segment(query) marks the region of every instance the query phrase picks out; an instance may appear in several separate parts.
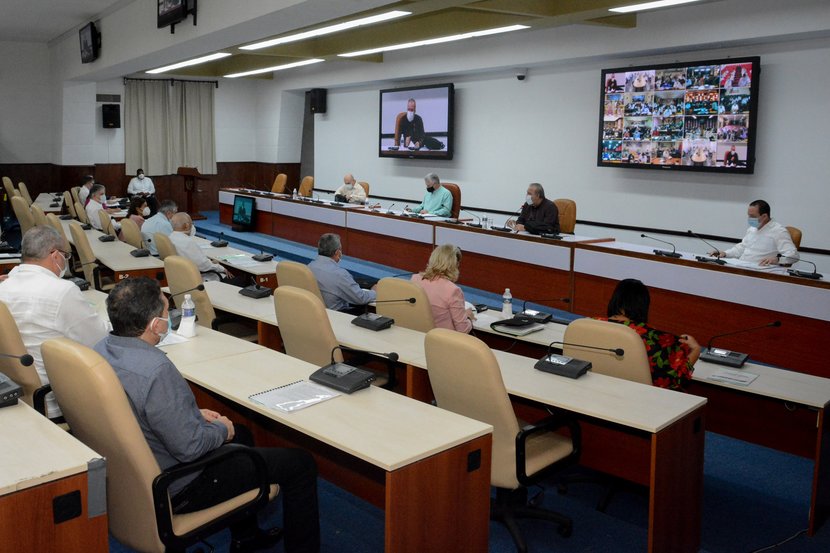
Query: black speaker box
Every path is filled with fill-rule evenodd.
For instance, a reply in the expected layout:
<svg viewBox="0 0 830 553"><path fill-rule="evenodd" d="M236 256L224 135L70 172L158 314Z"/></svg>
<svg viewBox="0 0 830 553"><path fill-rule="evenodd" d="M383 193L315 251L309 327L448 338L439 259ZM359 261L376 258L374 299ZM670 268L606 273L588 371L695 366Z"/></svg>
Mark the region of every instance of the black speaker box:
<svg viewBox="0 0 830 553"><path fill-rule="evenodd" d="M316 88L310 90L310 108L312 113L326 113L327 107L327 90L325 89Z"/></svg>
<svg viewBox="0 0 830 553"><path fill-rule="evenodd" d="M121 128L120 105L118 104L102 104L102 114L103 128Z"/></svg>

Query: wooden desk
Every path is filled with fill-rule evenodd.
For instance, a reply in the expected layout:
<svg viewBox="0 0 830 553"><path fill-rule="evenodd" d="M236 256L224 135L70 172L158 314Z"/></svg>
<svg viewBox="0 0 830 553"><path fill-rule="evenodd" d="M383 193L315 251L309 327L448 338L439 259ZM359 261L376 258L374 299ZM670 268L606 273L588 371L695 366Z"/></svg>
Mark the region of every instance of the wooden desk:
<svg viewBox="0 0 830 553"><path fill-rule="evenodd" d="M85 553L92 552L106 553L109 549L107 527L105 475L105 461L100 456L24 403L20 402L15 406L0 409L0 534L3 538L2 550L37 553L52 551ZM67 516L67 520L54 523L55 500L78 509L77 514Z"/></svg>
<svg viewBox="0 0 830 553"><path fill-rule="evenodd" d="M51 213L60 214L63 208L63 197L62 193L40 193L32 203L38 205L43 209L44 213ZM51 205L57 203L56 207Z"/></svg>
<svg viewBox="0 0 830 553"><path fill-rule="evenodd" d="M265 262L258 262L251 259L253 254L230 246L218 248L210 245L212 241L199 237L195 237L195 239L206 256L234 271L240 271L251 275L252 281L255 280L257 284L274 289L277 285L275 272L276 270L277 262L273 260ZM228 256L244 256L246 261L243 265L233 259L227 261Z"/></svg>
<svg viewBox="0 0 830 553"><path fill-rule="evenodd" d="M0 275L5 274L12 270L14 267L20 263L20 257L12 258L8 257L4 257L0 259Z"/></svg>

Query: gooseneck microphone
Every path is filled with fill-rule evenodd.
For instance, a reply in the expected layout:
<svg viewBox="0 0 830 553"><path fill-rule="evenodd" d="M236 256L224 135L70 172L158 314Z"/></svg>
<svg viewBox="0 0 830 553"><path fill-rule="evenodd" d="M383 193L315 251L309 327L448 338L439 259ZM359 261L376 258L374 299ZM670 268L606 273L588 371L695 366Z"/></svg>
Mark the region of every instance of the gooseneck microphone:
<svg viewBox="0 0 830 553"><path fill-rule="evenodd" d="M548 344L548 353L533 366L538 370L570 378L579 378L593 366L590 362L553 353L551 350L555 344L566 345L591 349L612 353L619 357L625 356L623 348L608 348L589 345L555 341Z"/></svg>
<svg viewBox="0 0 830 553"><path fill-rule="evenodd" d="M583 344L572 343L568 343L560 341L554 341L549 344L549 352L552 347L556 344L564 346L571 346L608 352L613 354L619 357L623 357L625 353L624 348L608 348Z"/></svg>
<svg viewBox="0 0 830 553"><path fill-rule="evenodd" d="M381 300L375 300L374 303L385 303L402 302L406 302L412 304L416 303L416 297L410 297L408 298L395 299ZM403 273L406 274L412 274L410 273ZM367 306L368 308L368 303Z"/></svg>
<svg viewBox="0 0 830 553"><path fill-rule="evenodd" d="M552 320L559 324L569 324L570 321L558 318L554 319L552 315L534 310L527 310L526 305L530 302L534 303L545 302L559 302L569 304L571 300L569 297L562 297L558 298L529 299L522 302L522 310L518 315L542 324L546 323Z"/></svg>
<svg viewBox="0 0 830 553"><path fill-rule="evenodd" d="M716 339L737 334L759 330L771 327L779 327L782 325L781 321L773 321L764 325L742 329L712 336L708 342L706 348L700 353L700 358L706 361L735 368L741 368L749 357L749 354L711 347L713 343Z"/></svg>
<svg viewBox="0 0 830 553"><path fill-rule="evenodd" d="M202 291L206 290L204 284L199 284L198 286L173 294L171 294L171 298L188 293L192 292L193 291Z"/></svg>
<svg viewBox="0 0 830 553"><path fill-rule="evenodd" d="M645 234L641 234L641 237L657 241L672 246L672 251L670 252L663 250L654 249L653 251L656 255L674 258L680 258L683 256L677 252L674 244L670 242L653 237Z"/></svg>
<svg viewBox="0 0 830 553"><path fill-rule="evenodd" d="M29 354L17 355L4 353L0 353L0 357L10 358L14 359L18 359L23 366L31 366L34 361L33 357Z"/></svg>
<svg viewBox="0 0 830 553"><path fill-rule="evenodd" d="M720 250L702 237L691 230L687 230L687 234L700 240L710 247L716 252L714 256L715 257L695 256L696 260L701 262L712 263L720 265L724 265L727 263L721 259Z"/></svg>
<svg viewBox="0 0 830 553"><path fill-rule="evenodd" d="M392 352L388 353L371 351L352 348L345 346L339 345L334 347L331 351L331 362L332 364L336 363L334 356L335 351L339 350L343 351L347 351L355 353L366 353L379 356L384 357L388 359L393 362L398 362L399 356L396 352Z"/></svg>
<svg viewBox="0 0 830 553"><path fill-rule="evenodd" d="M472 216L476 219L476 223L466 223L467 226L475 228L481 228L482 226L481 221L481 217L480 217L473 213L467 210L463 209L460 210Z"/></svg>
<svg viewBox="0 0 830 553"><path fill-rule="evenodd" d="M777 254L778 259L787 259L793 261L794 263L801 262L810 263L813 267L813 273L791 269L787 271L789 275L818 280L823 278L823 275L818 273L816 264L808 260Z"/></svg>
<svg viewBox="0 0 830 553"><path fill-rule="evenodd" d="M386 210L387 213L389 213L393 210L392 209L396 204L396 202L393 202Z"/></svg>
<svg viewBox="0 0 830 553"><path fill-rule="evenodd" d="M219 248L228 246L228 242L224 239L224 233L220 232L219 238L216 240L211 242L210 245L213 247Z"/></svg>

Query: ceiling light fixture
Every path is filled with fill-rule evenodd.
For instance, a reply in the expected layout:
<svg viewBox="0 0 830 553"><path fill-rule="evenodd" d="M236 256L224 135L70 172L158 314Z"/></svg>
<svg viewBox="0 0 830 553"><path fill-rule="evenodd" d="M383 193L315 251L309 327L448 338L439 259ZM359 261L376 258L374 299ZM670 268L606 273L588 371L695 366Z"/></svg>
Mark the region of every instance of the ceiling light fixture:
<svg viewBox="0 0 830 553"><path fill-rule="evenodd" d="M462 40L521 30L530 28L529 26L523 25L512 25L509 26L442 37L376 48L346 53L338 54L339 57L355 57L368 55L382 52L398 50Z"/></svg>
<svg viewBox="0 0 830 553"><path fill-rule="evenodd" d="M226 57L231 55L231 53L221 53L221 52L204 56L190 60L146 71L149 74L156 74L203 63Z"/></svg>
<svg viewBox="0 0 830 553"><path fill-rule="evenodd" d="M354 28L373 24L410 15L412 12L396 10L363 18L345 22L295 34L240 47L243 50L255 50L278 45L307 39L330 34Z"/></svg>
<svg viewBox="0 0 830 553"><path fill-rule="evenodd" d="M319 63L324 61L323 59L315 58L307 60L276 66L260 69L237 73L225 75L224 78L236 78L283 70Z"/></svg>
<svg viewBox="0 0 830 553"><path fill-rule="evenodd" d="M701 0L660 0L656 1L630 5L610 9L609 11L620 13L626 13L672 6L677 5L700 1Z"/></svg>

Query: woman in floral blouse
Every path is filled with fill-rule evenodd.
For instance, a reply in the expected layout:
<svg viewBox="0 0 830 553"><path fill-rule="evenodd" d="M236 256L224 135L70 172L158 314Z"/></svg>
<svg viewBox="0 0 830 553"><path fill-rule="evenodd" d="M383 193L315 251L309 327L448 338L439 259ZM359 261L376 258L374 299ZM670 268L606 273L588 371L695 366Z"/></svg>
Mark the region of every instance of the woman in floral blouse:
<svg viewBox="0 0 830 553"><path fill-rule="evenodd" d="M687 334L678 336L652 328L647 325L650 296L647 288L641 281L634 279L626 279L619 282L609 302L607 312L607 320L627 325L639 334L645 345L650 366L653 384L659 387L682 390L692 377L693 367L701 352L701 347L693 337Z"/></svg>

